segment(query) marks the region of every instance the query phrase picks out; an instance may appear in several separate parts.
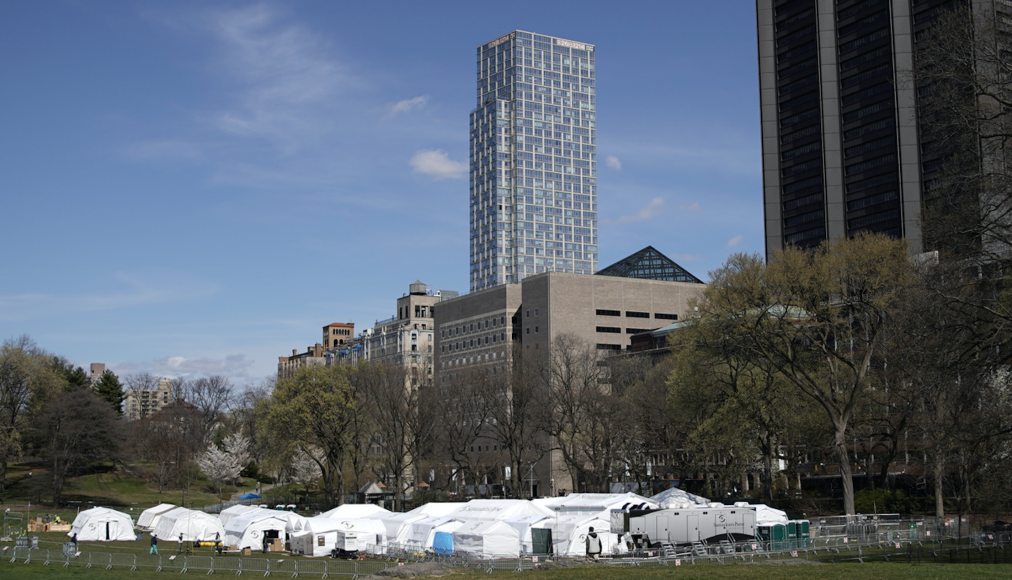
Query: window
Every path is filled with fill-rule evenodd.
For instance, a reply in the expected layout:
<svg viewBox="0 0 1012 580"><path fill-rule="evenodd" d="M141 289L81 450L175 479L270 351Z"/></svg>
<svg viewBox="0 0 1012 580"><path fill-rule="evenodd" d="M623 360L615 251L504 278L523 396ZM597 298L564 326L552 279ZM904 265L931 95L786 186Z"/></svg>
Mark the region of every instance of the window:
<svg viewBox="0 0 1012 580"><path fill-rule="evenodd" d="M600 316L620 316L622 312L615 310L597 309L596 314Z"/></svg>
<svg viewBox="0 0 1012 580"><path fill-rule="evenodd" d="M596 346L597 350L611 350L615 351L617 350L621 350L621 345L604 344L598 343Z"/></svg>
<svg viewBox="0 0 1012 580"><path fill-rule="evenodd" d="M652 329L631 328L627 328L626 331L627 334L637 334L651 331Z"/></svg>
<svg viewBox="0 0 1012 580"><path fill-rule="evenodd" d="M626 311L626 316L633 318L649 318L650 316L649 312L630 311Z"/></svg>
<svg viewBox="0 0 1012 580"><path fill-rule="evenodd" d="M621 329L617 327L596 326L596 332L605 333L621 333Z"/></svg>
<svg viewBox="0 0 1012 580"><path fill-rule="evenodd" d="M678 320L678 314L662 313L655 313L654 317L657 319L670 320Z"/></svg>

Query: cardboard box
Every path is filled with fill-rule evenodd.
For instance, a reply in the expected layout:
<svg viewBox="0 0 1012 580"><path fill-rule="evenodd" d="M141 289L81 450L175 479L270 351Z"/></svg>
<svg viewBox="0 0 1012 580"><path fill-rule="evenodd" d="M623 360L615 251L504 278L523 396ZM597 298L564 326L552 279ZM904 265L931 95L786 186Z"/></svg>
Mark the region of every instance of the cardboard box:
<svg viewBox="0 0 1012 580"><path fill-rule="evenodd" d="M242 549L241 554L244 556L250 556L252 552L250 547L246 547Z"/></svg>

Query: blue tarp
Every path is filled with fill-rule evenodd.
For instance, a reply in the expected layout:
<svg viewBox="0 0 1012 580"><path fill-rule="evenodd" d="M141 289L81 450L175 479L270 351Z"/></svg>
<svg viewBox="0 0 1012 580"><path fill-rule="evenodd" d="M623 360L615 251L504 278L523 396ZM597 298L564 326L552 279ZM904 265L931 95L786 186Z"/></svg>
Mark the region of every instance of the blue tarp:
<svg viewBox="0 0 1012 580"><path fill-rule="evenodd" d="M247 492L239 496L239 499L244 499L242 500L251 499L259 499L262 497L261 496L253 492Z"/></svg>
<svg viewBox="0 0 1012 580"><path fill-rule="evenodd" d="M433 550L436 554L443 555L451 555L453 552L453 534L450 532L437 531L434 536L433 543Z"/></svg>

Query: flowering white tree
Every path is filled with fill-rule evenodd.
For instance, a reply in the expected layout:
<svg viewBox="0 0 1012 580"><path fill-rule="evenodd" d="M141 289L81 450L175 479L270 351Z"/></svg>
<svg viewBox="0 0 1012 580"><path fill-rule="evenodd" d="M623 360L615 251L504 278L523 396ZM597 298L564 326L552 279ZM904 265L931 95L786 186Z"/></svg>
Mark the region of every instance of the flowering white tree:
<svg viewBox="0 0 1012 580"><path fill-rule="evenodd" d="M226 437L221 448L213 444L203 453L197 457L197 465L206 477L217 484L219 497L221 494L221 487L224 482L234 482L239 476L250 460L249 445L249 439L236 432Z"/></svg>

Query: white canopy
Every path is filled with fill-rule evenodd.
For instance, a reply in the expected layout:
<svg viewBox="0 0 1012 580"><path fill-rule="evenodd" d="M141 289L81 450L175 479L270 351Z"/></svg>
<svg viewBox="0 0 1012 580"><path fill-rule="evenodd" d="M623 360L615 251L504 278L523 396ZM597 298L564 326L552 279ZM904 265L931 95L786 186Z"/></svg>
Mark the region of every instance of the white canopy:
<svg viewBox="0 0 1012 580"><path fill-rule="evenodd" d="M176 508L175 504L163 503L142 511L137 521L137 527L144 530L150 530L154 528L160 515Z"/></svg>
<svg viewBox="0 0 1012 580"><path fill-rule="evenodd" d="M462 525L453 531L453 546L454 552L466 552L474 554L482 558L500 558L519 557L521 550L520 534L515 528L503 521L489 520L475 520Z"/></svg>
<svg viewBox="0 0 1012 580"><path fill-rule="evenodd" d="M434 536L437 531L452 532L463 524L463 522L451 516L437 518L426 518L416 521L410 523L408 528L407 539L405 543L407 548L421 550L431 550Z"/></svg>
<svg viewBox="0 0 1012 580"><path fill-rule="evenodd" d="M592 526L602 542L602 553L623 553L627 551L617 534L610 533L610 521L603 511L595 515L589 515L579 512L559 512L555 518L542 523L537 527L548 527L552 532L553 552L561 556L583 556L586 552L586 538Z"/></svg>
<svg viewBox="0 0 1012 580"><path fill-rule="evenodd" d="M101 507L96 507L79 513L73 522L68 536L77 536L78 541L136 541L132 519L125 513Z"/></svg>
<svg viewBox="0 0 1012 580"><path fill-rule="evenodd" d="M750 504L746 502L735 502L734 507L753 507L756 511L756 524L785 524L789 521L786 512L769 506L764 504Z"/></svg>
<svg viewBox="0 0 1012 580"><path fill-rule="evenodd" d="M379 518L392 512L374 504L344 504L320 514L323 517L334 519L375 518Z"/></svg>
<svg viewBox="0 0 1012 580"><path fill-rule="evenodd" d="M516 530L522 543L529 552L533 543L530 528L554 517L556 512L527 500L472 500L453 513L452 517L466 522L494 520L504 522Z"/></svg>
<svg viewBox="0 0 1012 580"><path fill-rule="evenodd" d="M673 487L649 498L659 504L660 507L666 509L672 508L677 509L686 509L698 506L707 507L711 500Z"/></svg>
<svg viewBox="0 0 1012 580"><path fill-rule="evenodd" d="M227 526L231 519L237 516L255 511L264 508L259 508L255 506L252 506L237 504L223 510L219 513L218 517L223 526Z"/></svg>
<svg viewBox="0 0 1012 580"><path fill-rule="evenodd" d="M239 515L232 515L224 525L225 535L225 544L240 549L247 548L262 549L264 536L275 536L285 540L288 532L288 520L278 516L276 511L259 508Z"/></svg>
<svg viewBox="0 0 1012 580"><path fill-rule="evenodd" d="M224 527L218 518L199 511L180 507L162 514L158 518L151 533L161 539L172 541L179 541L181 537L183 542L224 540L225 536Z"/></svg>
<svg viewBox="0 0 1012 580"><path fill-rule="evenodd" d="M657 501L632 493L574 493L566 496L535 499L531 502L556 512L580 513L591 515L606 512L604 517L608 519L611 509L625 509L640 506L644 509L655 509L659 507Z"/></svg>
<svg viewBox="0 0 1012 580"><path fill-rule="evenodd" d="M414 511L405 513L393 513L382 517L378 520L385 526L385 545L390 546L407 547L410 537L410 524L427 518L422 514L416 514Z"/></svg>

